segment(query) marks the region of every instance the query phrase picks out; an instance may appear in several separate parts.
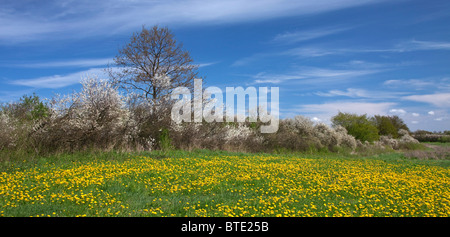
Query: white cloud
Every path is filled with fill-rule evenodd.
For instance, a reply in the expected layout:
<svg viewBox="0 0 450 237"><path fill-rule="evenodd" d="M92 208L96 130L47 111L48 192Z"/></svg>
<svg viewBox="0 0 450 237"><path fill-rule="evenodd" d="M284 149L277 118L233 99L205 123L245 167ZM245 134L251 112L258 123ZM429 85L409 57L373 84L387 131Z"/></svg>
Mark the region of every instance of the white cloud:
<svg viewBox="0 0 450 237"><path fill-rule="evenodd" d="M244 66L266 58L273 58L273 57L278 55L278 53L259 53L250 56L241 58L232 63L231 66L235 67Z"/></svg>
<svg viewBox="0 0 450 237"><path fill-rule="evenodd" d="M390 48L370 49L344 49L349 52L373 53L382 52L389 53L399 53L415 51L430 50L450 50L450 42L442 42L428 41L406 40Z"/></svg>
<svg viewBox="0 0 450 237"><path fill-rule="evenodd" d="M300 72L307 77L319 78L336 77L352 77L370 74L377 72L378 71L372 70L342 70L319 68L310 68Z"/></svg>
<svg viewBox="0 0 450 237"><path fill-rule="evenodd" d="M366 90L362 89L349 88L345 91L339 90L331 90L327 92L317 92L316 95L327 97L339 96L343 96L355 98L360 97L366 98L371 97Z"/></svg>
<svg viewBox="0 0 450 237"><path fill-rule="evenodd" d="M198 66L201 67L205 67L217 64L219 62L208 62L206 63L199 63Z"/></svg>
<svg viewBox="0 0 450 237"><path fill-rule="evenodd" d="M405 87L417 89L423 89L427 87L435 86L436 84L428 79L404 79L402 80L398 79L396 80L388 80L383 83L383 85L393 88L403 88Z"/></svg>
<svg viewBox="0 0 450 237"><path fill-rule="evenodd" d="M255 78L254 83L258 84L267 83L277 84L285 81L292 80L304 79L304 76L295 73L287 74L268 74L264 72L261 72L253 76L254 80Z"/></svg>
<svg viewBox="0 0 450 237"><path fill-rule="evenodd" d="M46 76L37 78L29 79L22 79L16 80L9 82L10 84L30 87L37 88L50 88L52 89L61 88L79 83L82 78L88 75L96 75L101 78L105 76L103 68L93 68L88 70L77 72L65 75L58 75Z"/></svg>
<svg viewBox="0 0 450 237"><path fill-rule="evenodd" d="M300 48L296 48L290 49L283 53L286 53L284 54L295 56L307 58L314 57L319 57L329 55L337 54L341 53L341 52L337 50L333 50L325 49L314 47L298 47Z"/></svg>
<svg viewBox="0 0 450 237"><path fill-rule="evenodd" d="M6 66L18 67L29 68L43 68L64 67L88 67L105 66L113 62L113 58L101 58L97 59L78 59L70 60L54 61L44 62L34 63L32 62L28 63L6 64Z"/></svg>
<svg viewBox="0 0 450 237"><path fill-rule="evenodd" d="M121 0L99 1L94 4L87 0L78 1L45 1L39 4L31 4L21 1L11 1L2 5L0 12L0 42L7 43L14 43L26 41L49 39L57 37L68 37L72 38L115 34L135 29L143 24L149 25L156 24L164 25L175 24L179 26L197 24L222 24L264 20L282 17L315 14L352 7L379 3L379 0L307 0L303 1L271 0L254 1L250 0L231 0L227 1L217 0L202 1L198 0L190 0L178 1L174 0L160 1L125 1Z"/></svg>
<svg viewBox="0 0 450 237"><path fill-rule="evenodd" d="M286 51L285 54L307 58L310 57L318 57L330 55L356 54L369 53L400 53L416 51L433 50L450 50L450 42L443 42L423 41L409 40L398 44L391 47L381 48L356 48L358 47L350 48L328 48L313 46L305 46L291 49Z"/></svg>
<svg viewBox="0 0 450 237"><path fill-rule="evenodd" d="M254 76L254 83L258 84L263 83L280 83L285 82L291 80L295 80L298 82L306 83L312 85L319 85L323 83L337 83L357 77L377 73L382 71L382 69L374 69L370 70L362 69L332 69L312 67L302 67L302 68L294 70L292 72L284 74L275 74L259 73Z"/></svg>
<svg viewBox="0 0 450 237"><path fill-rule="evenodd" d="M303 41L305 41L322 37L335 34L351 29L352 28L346 27L337 27L333 28L325 28L303 31L287 32L282 34L278 34L278 35L274 37L273 42L282 43L295 43Z"/></svg>
<svg viewBox="0 0 450 237"><path fill-rule="evenodd" d="M443 109L429 111L431 110L421 107L410 107L410 110L416 110L416 111L420 110L422 112L408 113L399 115L405 122L412 131L418 130L439 131L450 130L450 123L448 123L450 116L447 110Z"/></svg>
<svg viewBox="0 0 450 237"><path fill-rule="evenodd" d="M282 82L284 80L276 79L258 79L254 80L254 83L259 84L277 84Z"/></svg>
<svg viewBox="0 0 450 237"><path fill-rule="evenodd" d="M366 114L370 115L385 114L389 111L390 107L394 106L396 103L386 102L379 103L359 102L329 102L331 103L315 104L308 104L297 106L299 107L295 110L301 113L318 114L324 114L333 115L339 112L345 112L359 114Z"/></svg>
<svg viewBox="0 0 450 237"><path fill-rule="evenodd" d="M400 114L404 115L402 114L406 114L406 111L402 109L392 109L388 111L391 113Z"/></svg>
<svg viewBox="0 0 450 237"><path fill-rule="evenodd" d="M411 40L399 44L391 51L395 51L404 52L408 51L429 50L450 50L450 42L446 42L426 41Z"/></svg>
<svg viewBox="0 0 450 237"><path fill-rule="evenodd" d="M415 95L407 96L403 97L403 99L413 101L427 103L431 104L438 107L449 108L450 106L450 93L435 93L435 94Z"/></svg>
<svg viewBox="0 0 450 237"><path fill-rule="evenodd" d="M403 95L406 93L401 92L377 91L373 90L369 90L357 88L348 88L345 90L330 90L327 92L319 92L315 93L316 95L326 97L342 96L354 98L363 98L378 99L397 98L401 95Z"/></svg>

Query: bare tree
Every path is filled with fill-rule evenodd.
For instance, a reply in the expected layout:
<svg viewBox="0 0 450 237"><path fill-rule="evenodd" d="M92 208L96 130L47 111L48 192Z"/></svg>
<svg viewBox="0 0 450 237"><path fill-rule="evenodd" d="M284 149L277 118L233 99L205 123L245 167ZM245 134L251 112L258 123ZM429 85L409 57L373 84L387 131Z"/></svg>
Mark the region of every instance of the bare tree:
<svg viewBox="0 0 450 237"><path fill-rule="evenodd" d="M141 32L135 32L130 39L130 41L119 50L117 55L114 59L114 64L109 67L107 71L114 85L117 85L120 89L124 89L127 94L127 102L133 121L136 121L139 139L147 140L160 138L164 129L170 128L171 124L170 114L173 101L171 98L171 92L178 87L186 87L191 90L194 88L194 80L197 76L198 65L194 65L190 53L182 48L182 44L177 42L170 30L166 27L162 28L154 25L150 30L143 26Z"/></svg>
<svg viewBox="0 0 450 237"><path fill-rule="evenodd" d="M163 105L169 98L170 93L174 88L182 86L191 89L193 88L193 81L197 76L198 65L192 64L193 60L188 51L182 49L182 44L177 42L173 35L167 27L161 28L157 26L148 29L143 26L141 32L137 32L132 35L130 42L120 49L118 54L114 59L115 67L109 67L108 72L113 82L129 93L135 96L139 99L143 99L149 102L155 112L155 107Z"/></svg>

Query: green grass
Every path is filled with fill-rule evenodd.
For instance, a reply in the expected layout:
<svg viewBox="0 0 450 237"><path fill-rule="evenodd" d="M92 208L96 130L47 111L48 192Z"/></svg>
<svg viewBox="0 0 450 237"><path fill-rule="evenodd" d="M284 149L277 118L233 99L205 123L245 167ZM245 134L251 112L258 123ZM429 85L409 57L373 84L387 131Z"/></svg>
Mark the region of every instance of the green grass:
<svg viewBox="0 0 450 237"><path fill-rule="evenodd" d="M446 147L450 147L450 142L426 142L421 144L432 145Z"/></svg>
<svg viewBox="0 0 450 237"><path fill-rule="evenodd" d="M250 154L233 152L198 150L192 152L168 150L162 151L133 153L111 152L84 152L26 159L15 161L3 161L0 174L0 216L231 216L450 216L450 172L447 160L437 161L407 159L399 152L374 154L363 157L359 155L330 153L308 154L296 153L274 154Z"/></svg>

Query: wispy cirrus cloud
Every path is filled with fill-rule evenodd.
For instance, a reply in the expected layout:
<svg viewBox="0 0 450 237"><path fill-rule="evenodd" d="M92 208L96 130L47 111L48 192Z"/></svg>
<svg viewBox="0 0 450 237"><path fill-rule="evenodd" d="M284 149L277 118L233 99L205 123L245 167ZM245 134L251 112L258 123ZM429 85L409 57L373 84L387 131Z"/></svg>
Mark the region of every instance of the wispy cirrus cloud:
<svg viewBox="0 0 450 237"><path fill-rule="evenodd" d="M143 24L168 24L187 25L210 24L224 24L265 20L290 16L309 15L363 5L379 3L379 0L313 0L299 1L277 0L265 0L256 2L249 0L234 0L226 1L214 0L206 1L194 0L178 1L174 0L162 1L125 1L121 0L101 1L94 4L89 0L71 1L46 1L33 3L20 1L6 1L2 2L2 10L0 10L0 43L14 43L65 37L73 38L115 34L137 28Z"/></svg>
<svg viewBox="0 0 450 237"><path fill-rule="evenodd" d="M309 46L307 47L299 47L290 49L285 51L284 53L285 55L303 57L303 58L314 57L320 57L324 56L342 54L346 52L346 50L338 49L328 49L319 47Z"/></svg>
<svg viewBox="0 0 450 237"><path fill-rule="evenodd" d="M301 30L293 32L288 32L276 35L272 41L272 42L290 44L319 38L327 36L332 35L345 31L352 29L354 27L336 27L332 28L328 27L329 28L323 28L308 30Z"/></svg>
<svg viewBox="0 0 450 237"><path fill-rule="evenodd" d="M401 53L418 51L433 50L450 50L450 42L425 41L411 40L406 40L391 47L381 48L365 48L361 47L343 48L339 48L323 46L317 46L311 45L293 48L285 51L284 54L287 55L296 56L305 58L310 57L318 57L334 55L362 54L367 53Z"/></svg>
<svg viewBox="0 0 450 237"><path fill-rule="evenodd" d="M317 92L314 94L319 96L326 97L345 97L356 98L377 99L390 99L399 98L407 93L403 92L381 91L372 90L368 90L359 88L348 88L345 90L330 90L326 92Z"/></svg>
<svg viewBox="0 0 450 237"><path fill-rule="evenodd" d="M106 67L98 67L76 72L63 75L57 75L45 76L36 78L24 79L18 79L9 81L8 84L13 85L23 86L42 89L43 88L47 88L54 89L61 88L73 85L78 84L82 78L88 76L93 75L97 76L101 78L109 78L105 71ZM60 64L56 62L39 64L33 65L31 66L38 67L43 67L76 66L97 65L96 60L90 62L84 61L80 61L78 64L77 61L63 62ZM199 67L205 67L216 64L216 62L211 62L209 63L203 63L199 64ZM98 65L106 65L103 63L108 61L98 59ZM118 68L111 67L112 70L116 70Z"/></svg>
<svg viewBox="0 0 450 237"><path fill-rule="evenodd" d="M56 61L38 62L28 62L14 63L10 63L3 64L1 65L9 67L32 68L44 68L67 67L90 67L105 66L112 62L114 60L111 58L100 58L98 59L85 59L63 60Z"/></svg>
<svg viewBox="0 0 450 237"><path fill-rule="evenodd" d="M388 88L392 89L396 89L415 90L415 91L422 90L432 90L441 92L445 92L450 91L450 78L446 77L430 77L426 78L403 79L396 79L388 80L384 81L383 85Z"/></svg>
<svg viewBox="0 0 450 237"><path fill-rule="evenodd" d="M257 74L253 76L254 82L256 84L267 83L271 83L276 84L286 82L292 80L296 80L297 83L307 83L316 85L320 85L323 83L331 83L329 82L339 83L339 81L348 80L357 77L372 74L379 73L385 69L335 69L312 67L302 67L291 72L283 74L270 74L263 72Z"/></svg>
<svg viewBox="0 0 450 237"><path fill-rule="evenodd" d="M406 41L401 43L397 45L392 49L391 50L395 52L404 52L422 50L450 50L450 42L429 41L428 41L409 40L411 41Z"/></svg>
<svg viewBox="0 0 450 237"><path fill-rule="evenodd" d="M414 40L405 40L391 47L387 48L382 48L366 49L362 48L358 49L344 49L342 50L348 52L361 53L375 53L379 52L392 53L399 53L416 51L433 50L450 50L450 42L428 41L421 41L413 39Z"/></svg>
<svg viewBox="0 0 450 237"><path fill-rule="evenodd" d="M203 62L198 64L197 63L198 67L202 68L200 67L206 67L214 65L220 62L216 61L214 62Z"/></svg>
<svg viewBox="0 0 450 237"><path fill-rule="evenodd" d="M383 84L383 85L394 88L405 87L405 86L409 87L413 87L417 89L420 89L436 85L432 81L421 79L405 79L401 80L399 79L395 79L393 80L386 80Z"/></svg>
<svg viewBox="0 0 450 237"><path fill-rule="evenodd" d="M60 67L73 68L86 67L84 68L94 67L107 66L110 64L114 64L113 58L96 58L94 59L84 59L62 60L55 61L39 62L31 62L9 63L2 63L2 67L8 67L29 68L55 68ZM197 64L200 67L205 67L213 65L218 63L217 61L215 62L204 62Z"/></svg>
<svg viewBox="0 0 450 237"><path fill-rule="evenodd" d="M259 53L246 57L241 58L235 61L230 65L233 67L239 67L248 65L256 62L262 60L269 58L271 58L281 55L278 53Z"/></svg>
<svg viewBox="0 0 450 237"><path fill-rule="evenodd" d="M367 90L361 89L349 88L345 91L339 90L331 90L327 92L316 92L315 94L319 96L326 97L342 96L356 98L370 98L371 96Z"/></svg>
<svg viewBox="0 0 450 237"><path fill-rule="evenodd" d="M379 48L359 48L355 47L349 48L338 48L327 46L319 46L309 45L291 48L280 52L275 52L259 53L236 60L231 66L245 66L261 60L273 57L283 57L287 56L305 58L326 57L324 56L345 55L369 54L378 53L400 53L431 50L450 50L450 42L425 41L411 40L407 40L392 46L393 47ZM286 34L278 35L275 39L279 38L281 41L283 37L287 41L294 40L296 34L292 33L293 34ZM306 38L313 37L311 33L311 36L303 36ZM343 31L348 28L344 28L337 32ZM326 35L325 31L320 33ZM317 37L321 34L319 33L317 33ZM298 39L302 41L302 38ZM321 30L316 31L321 32Z"/></svg>
<svg viewBox="0 0 450 237"><path fill-rule="evenodd" d="M105 77L106 75L103 68L93 68L86 70L77 72L64 75L58 75L46 76L37 78L25 79L21 79L10 81L9 84L29 87L42 89L43 88L47 88L54 89L61 88L73 85L78 84L82 78L91 75L95 75L101 77Z"/></svg>

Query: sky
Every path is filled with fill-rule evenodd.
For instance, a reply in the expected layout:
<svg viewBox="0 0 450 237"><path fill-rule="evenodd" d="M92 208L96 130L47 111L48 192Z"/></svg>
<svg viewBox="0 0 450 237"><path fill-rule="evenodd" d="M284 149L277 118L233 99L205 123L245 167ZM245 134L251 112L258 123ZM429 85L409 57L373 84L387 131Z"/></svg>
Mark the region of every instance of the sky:
<svg viewBox="0 0 450 237"><path fill-rule="evenodd" d="M81 78L91 75L106 77L103 71L117 54L120 48L127 43L133 33L154 25L167 26L199 66L199 74L204 80L204 86L231 87L279 87L279 102L280 118L304 115L318 122L330 123L330 118L340 111L358 114L400 116L412 131L420 129L432 131L450 130L450 0L304 0L298 1L276 0L228 0L188 0L172 1L110 0L106 1L70 0L0 0L0 102L5 103L16 101L25 94L30 95L34 93L44 98L50 98L57 94L66 94L79 90Z"/></svg>

